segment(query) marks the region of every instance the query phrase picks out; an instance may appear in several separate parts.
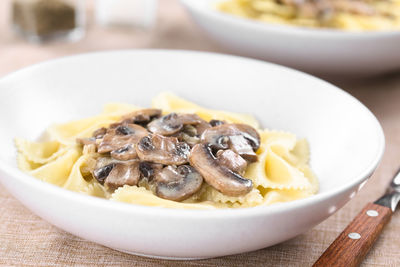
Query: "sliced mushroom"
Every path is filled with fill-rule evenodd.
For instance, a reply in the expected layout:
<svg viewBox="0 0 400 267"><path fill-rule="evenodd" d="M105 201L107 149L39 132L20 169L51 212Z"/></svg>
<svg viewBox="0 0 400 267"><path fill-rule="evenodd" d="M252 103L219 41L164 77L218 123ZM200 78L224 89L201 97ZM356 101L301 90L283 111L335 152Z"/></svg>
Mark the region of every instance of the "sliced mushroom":
<svg viewBox="0 0 400 267"><path fill-rule="evenodd" d="M109 174L105 180L104 185L110 190L114 190L121 186L128 185L132 186L137 185L140 178L139 165L139 161L135 160L128 163L115 163L112 169Z"/></svg>
<svg viewBox="0 0 400 267"><path fill-rule="evenodd" d="M328 10L328 8L325 8L323 9L319 7L315 4L313 3L307 2L298 6L298 16L302 18L305 18L314 19L320 16L321 15L323 11ZM332 10L330 7L329 10Z"/></svg>
<svg viewBox="0 0 400 267"><path fill-rule="evenodd" d="M247 167L247 161L245 160L239 155L233 151L228 149L229 150L219 150L216 155L218 160L219 164L225 166L232 171L241 175L243 175Z"/></svg>
<svg viewBox="0 0 400 267"><path fill-rule="evenodd" d="M210 120L209 125L210 123L211 127L218 126L224 124L225 124L225 122L220 120Z"/></svg>
<svg viewBox="0 0 400 267"><path fill-rule="evenodd" d="M96 162L95 166L93 170L93 176L99 183L103 185L105 180L111 171L117 161L109 157L99 157Z"/></svg>
<svg viewBox="0 0 400 267"><path fill-rule="evenodd" d="M104 184L104 181L109 174L112 169L117 161L109 157L99 157L96 161L96 163L92 173L94 177L100 184Z"/></svg>
<svg viewBox="0 0 400 267"><path fill-rule="evenodd" d="M135 111L123 116L122 119L125 120L132 122L130 123L141 124L145 124L154 118L157 118L162 115L161 114L162 111L159 109L143 109Z"/></svg>
<svg viewBox="0 0 400 267"><path fill-rule="evenodd" d="M176 137L166 137L154 134L143 137L138 143L136 147L136 151L140 160L145 161L149 161L166 165L180 165L184 164L188 162L188 156L190 152L190 146L183 142L179 142Z"/></svg>
<svg viewBox="0 0 400 267"><path fill-rule="evenodd" d="M102 137L106 134L107 130L106 128L102 127L93 132L92 137L88 138L78 138L76 139L77 143L83 145L87 145L96 144L96 140L99 139L104 138Z"/></svg>
<svg viewBox="0 0 400 267"><path fill-rule="evenodd" d="M200 138L199 138L195 136L191 136L188 134L184 132L180 132L176 137L178 138L178 140L186 143L191 147L192 147L200 142Z"/></svg>
<svg viewBox="0 0 400 267"><path fill-rule="evenodd" d="M249 143L247 139L242 135L235 135L229 137L229 141L228 143L230 148L235 152L245 159L251 162L256 162L258 158L257 159L257 155L254 151L253 148Z"/></svg>
<svg viewBox="0 0 400 267"><path fill-rule="evenodd" d="M203 177L192 167L188 165L182 165L177 167L175 166L170 166L166 167L156 175L156 195L162 198L176 201L180 201L184 200L188 198L197 192L200 188L203 182Z"/></svg>
<svg viewBox="0 0 400 267"><path fill-rule="evenodd" d="M198 133L197 128L192 125L184 125L181 131L182 132L186 133L188 135L193 137L198 135Z"/></svg>
<svg viewBox="0 0 400 267"><path fill-rule="evenodd" d="M191 147L200 142L200 138L198 136L196 127L195 127L192 125L184 125L181 131L175 134L174 136L178 138L179 141L185 142Z"/></svg>
<svg viewBox="0 0 400 267"><path fill-rule="evenodd" d="M347 12L355 14L366 15L368 16L376 14L376 10L369 4L362 1L356 0L351 1L347 0L337 0L335 1L331 1L332 6L338 11Z"/></svg>
<svg viewBox="0 0 400 267"><path fill-rule="evenodd" d="M229 169L227 166L221 165L217 159L212 153L211 148L209 144L197 144L192 148L191 153L189 157L190 163L203 177L206 182L222 193L229 196L239 196L244 195L251 191L253 186L252 181L243 177Z"/></svg>
<svg viewBox="0 0 400 267"><path fill-rule="evenodd" d="M197 133L198 136L201 136L206 129L207 131L207 129L212 127L211 124L205 121L202 121L202 122L196 125L195 126Z"/></svg>
<svg viewBox="0 0 400 267"><path fill-rule="evenodd" d="M128 124L124 125L120 125L113 129L109 129L98 146L98 153L105 153L120 149L124 147L129 144L136 144L140 139L148 134L147 130L141 126L134 124Z"/></svg>
<svg viewBox="0 0 400 267"><path fill-rule="evenodd" d="M100 139L103 138L107 131L108 130L104 127L103 127L101 128L100 128L95 131L94 131L92 136L96 139Z"/></svg>
<svg viewBox="0 0 400 267"><path fill-rule="evenodd" d="M299 17L310 18L315 18L321 20L325 20L328 18L332 18L332 14L336 12L346 12L356 14L367 15L367 16L376 14L378 12L372 6L364 1L354 0L353 1L347 0L337 0L333 1L329 0L307 1L288 0L281 0L285 5L293 6L297 8Z"/></svg>
<svg viewBox="0 0 400 267"><path fill-rule="evenodd" d="M140 177L139 166L139 160L121 161L114 160L110 158L106 157L102 157L97 160L93 175L98 182L103 185L112 190L124 185L136 185L138 182Z"/></svg>
<svg viewBox="0 0 400 267"><path fill-rule="evenodd" d="M127 144L120 148L112 151L111 152L110 154L112 158L119 160L129 160L137 158L137 154L136 152L135 145L134 144Z"/></svg>
<svg viewBox="0 0 400 267"><path fill-rule="evenodd" d="M204 143L210 144L212 148L217 149L225 149L229 148L231 149L247 160L253 162L257 160L257 156L254 152L260 147L260 137L257 131L252 127L248 125L244 124L224 124L212 127L204 131L204 132L201 136L201 142Z"/></svg>
<svg viewBox="0 0 400 267"><path fill-rule="evenodd" d="M114 129L118 127L130 124L132 124L132 121L128 119L120 121L110 124L109 126L109 129Z"/></svg>
<svg viewBox="0 0 400 267"><path fill-rule="evenodd" d="M306 1L308 0L279 0L279 2L285 4L283 5L296 6L302 4Z"/></svg>
<svg viewBox="0 0 400 267"><path fill-rule="evenodd" d="M184 125L195 125L199 124L204 121L196 114L183 114L171 113L151 122L147 126L150 132L157 134L168 136L172 135L176 133L181 130Z"/></svg>
<svg viewBox="0 0 400 267"><path fill-rule="evenodd" d="M158 172L162 170L163 166L162 164L155 163L143 161L139 163L139 170L141 174L142 177L147 179L148 181L152 181L155 176Z"/></svg>
<svg viewBox="0 0 400 267"><path fill-rule="evenodd" d="M113 168L115 164L116 163L110 163L108 164L100 167L96 167L93 172L93 175L96 180L101 184L103 185L105 180L106 179Z"/></svg>
<svg viewBox="0 0 400 267"><path fill-rule="evenodd" d="M155 176L163 169L164 165L156 163L141 161L139 165L139 169L141 177L139 181L138 186L144 187L145 188L155 193L156 189L155 190L156 185L154 181Z"/></svg>

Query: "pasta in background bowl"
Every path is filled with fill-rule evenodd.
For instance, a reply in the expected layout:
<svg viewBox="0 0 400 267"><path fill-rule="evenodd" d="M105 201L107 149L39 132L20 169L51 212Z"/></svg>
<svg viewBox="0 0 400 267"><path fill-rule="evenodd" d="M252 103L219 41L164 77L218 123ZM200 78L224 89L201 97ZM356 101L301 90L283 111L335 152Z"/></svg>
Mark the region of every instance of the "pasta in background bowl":
<svg viewBox="0 0 400 267"><path fill-rule="evenodd" d="M369 0L321 0L317 1L311 0L305 0L301 1L293 0L227 0L217 4L217 9L225 13L265 22L301 26L306 27L333 28L342 30L357 31L379 30L383 31L400 30L400 1L396 0L381 1Z"/></svg>
<svg viewBox="0 0 400 267"><path fill-rule="evenodd" d="M400 32L397 20L391 25L385 25L384 21L377 19L358 18L358 20L343 14L336 19L337 28L326 28L306 26L314 20L302 20L295 25L286 19L285 23L276 15L271 15L263 21L246 18L250 15L240 9L234 9L233 13L239 13L241 16L234 16L218 10L218 4L223 3L239 3L245 7L251 3L257 2L265 7L272 0L229 0L225 1L215 0L181 0L181 2L198 25L213 39L223 46L236 54L265 60L320 75L357 77L361 76L376 75L400 69L400 53L398 53L398 44L400 40ZM255 16L259 16L262 11L254 11L255 15L251 13L252 8L245 9ZM339 28L352 28L356 31L343 30ZM371 28L367 31L360 31L360 28ZM399 12L393 9L393 13ZM397 2L392 5L398 6ZM275 19L279 21L270 22Z"/></svg>
<svg viewBox="0 0 400 267"><path fill-rule="evenodd" d="M177 51L138 50L100 53L70 57L35 65L0 79L0 96L3 101L0 114L0 119L5 126L0 133L0 180L9 192L35 213L56 226L73 234L111 248L135 254L174 259L215 257L259 249L284 241L306 231L328 217L343 206L362 186L375 169L383 153L384 139L381 127L374 116L360 102L341 90L316 78L276 65L236 57L204 53ZM52 123L72 121L101 114L101 106L107 103L133 103L142 107L149 107L152 98L164 89L204 107L236 113L253 114L263 127L290 132L307 139L310 144L310 166L318 178L319 190L317 194L287 202L270 205L232 209L176 209L138 205L148 204L146 191L135 191L146 203L128 204L65 190L63 180L68 175L59 171L64 168L83 169L81 152L72 149L62 152L60 142L55 142L43 135L43 130ZM71 159L69 164L53 165L55 172L46 171L47 183L25 173L18 168L14 140L16 136L20 137L18 146L42 152L25 156L30 162L34 158L37 165L32 166L38 177L40 167L63 157ZM110 114L119 110L127 111L131 107L124 105L108 105L106 111ZM294 194L284 194L270 194L268 199L290 200ZM47 140L46 149L36 150L39 145L24 140ZM119 200L131 199L131 192L123 190ZM293 143L293 135L285 134L285 144ZM88 187L94 195L101 196L102 191ZM120 112L106 124L112 123L120 117ZM68 145L68 135L59 135ZM77 186L73 182L82 180L71 180L68 187ZM268 131L267 138L273 138L274 132ZM285 150L278 149L274 152L284 154Z"/></svg>

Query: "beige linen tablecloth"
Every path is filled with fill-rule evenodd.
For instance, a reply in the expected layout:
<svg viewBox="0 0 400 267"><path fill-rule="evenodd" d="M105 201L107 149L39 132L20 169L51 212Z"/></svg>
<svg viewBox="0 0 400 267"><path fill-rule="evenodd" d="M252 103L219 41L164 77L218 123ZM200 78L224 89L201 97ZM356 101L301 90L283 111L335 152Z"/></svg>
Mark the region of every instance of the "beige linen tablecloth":
<svg viewBox="0 0 400 267"><path fill-rule="evenodd" d="M7 266L29 265L34 266L96 265L113 266L268 266L310 266L369 200L373 201L381 195L392 175L400 165L400 73L369 80L357 81L332 81L346 90L363 102L378 118L383 126L386 135L387 147L382 163L364 188L347 205L325 221L311 230L287 242L254 252L206 260L177 262L146 258L124 254L79 238L58 229L35 215L23 206L0 185L0 265ZM206 38L187 16L176 0L161 0L157 27L149 31L125 29L109 29L98 27L89 19L88 32L86 38L77 43L54 43L41 46L29 44L12 35L8 21L8 1L1 0L0 5L0 76L28 65L45 60L62 56L85 52L111 49L152 48L188 49L229 53ZM400 266L400 211L392 219L377 242L364 261L363 266Z"/></svg>

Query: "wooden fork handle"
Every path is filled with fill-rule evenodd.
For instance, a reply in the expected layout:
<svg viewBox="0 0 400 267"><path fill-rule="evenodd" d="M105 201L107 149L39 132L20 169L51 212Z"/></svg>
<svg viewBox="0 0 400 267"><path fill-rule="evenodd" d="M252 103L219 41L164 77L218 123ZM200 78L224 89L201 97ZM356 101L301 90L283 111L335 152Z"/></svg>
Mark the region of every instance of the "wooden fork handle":
<svg viewBox="0 0 400 267"><path fill-rule="evenodd" d="M371 203L368 203L364 208L327 249L313 265L315 267L324 266L322 267L330 266L332 267L337 266L343 266L348 267L359 266L362 261L382 231L384 227L390 220L393 211L390 208Z"/></svg>

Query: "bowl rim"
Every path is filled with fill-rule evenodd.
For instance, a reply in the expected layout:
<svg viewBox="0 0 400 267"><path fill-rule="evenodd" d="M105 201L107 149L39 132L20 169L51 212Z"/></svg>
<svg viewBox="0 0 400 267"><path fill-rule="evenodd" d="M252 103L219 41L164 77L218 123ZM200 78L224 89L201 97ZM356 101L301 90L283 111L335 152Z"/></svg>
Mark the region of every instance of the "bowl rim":
<svg viewBox="0 0 400 267"><path fill-rule="evenodd" d="M56 197L65 198L71 201L80 201L90 205L105 209L112 209L127 213L137 213L162 216L173 216L179 218L188 217L199 219L229 217L253 217L267 214L276 214L291 211L325 201L356 186L365 182L374 171L380 162L382 158L385 148L385 139L383 130L379 122L372 112L357 99L342 89L332 84L317 77L291 68L260 60L237 56L210 52L183 50L157 49L123 49L119 50L102 51L87 53L82 53L43 61L20 69L10 73L0 78L0 85L4 82L17 76L21 73L34 70L43 65L50 65L65 64L62 62L81 58L100 55L121 53L140 54L146 53L151 54L183 54L200 57L205 56L222 59L233 59L268 65L274 68L289 71L305 78L317 80L322 85L324 85L324 90L330 90L343 95L349 98L362 109L364 110L370 119L375 125L377 132L378 151L376 153L374 158L364 170L363 170L348 183L338 186L334 189L305 198L283 203L277 203L267 206L258 206L246 208L224 209L211 209L207 210L195 209L179 209L149 206L120 202L91 196L68 190L58 186L45 182L27 174L0 159L0 173L18 180L20 182L37 190Z"/></svg>
<svg viewBox="0 0 400 267"><path fill-rule="evenodd" d="M266 33L270 32L296 36L303 35L304 37L327 38L335 39L340 38L347 40L360 39L372 39L386 37L400 36L400 30L380 30L358 31L349 31L331 28L314 28L302 26L263 22L224 13L215 9L210 6L209 8L201 8L198 0L179 0L183 6L190 10L194 10L207 16L210 18L220 20L228 24L232 24L238 27L246 28L248 30L255 30ZM215 2L219 0L211 0Z"/></svg>

